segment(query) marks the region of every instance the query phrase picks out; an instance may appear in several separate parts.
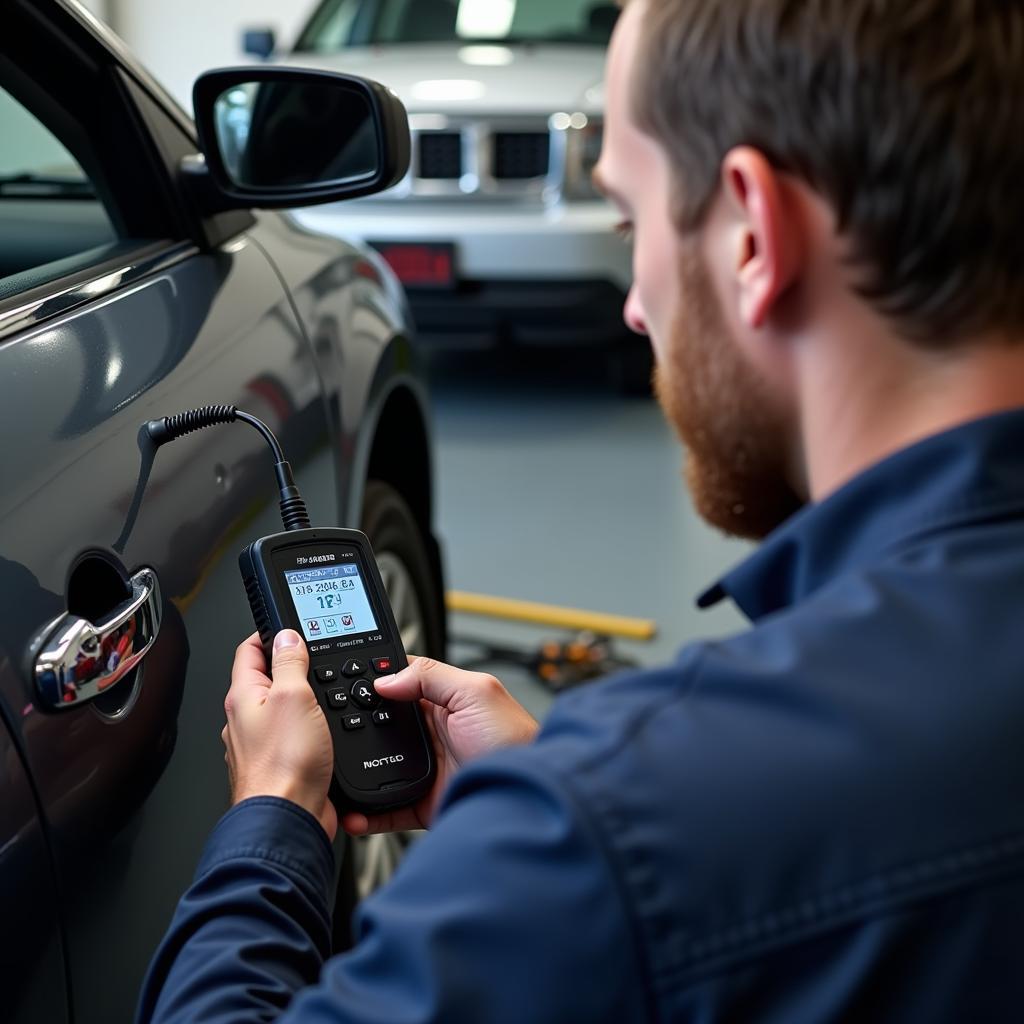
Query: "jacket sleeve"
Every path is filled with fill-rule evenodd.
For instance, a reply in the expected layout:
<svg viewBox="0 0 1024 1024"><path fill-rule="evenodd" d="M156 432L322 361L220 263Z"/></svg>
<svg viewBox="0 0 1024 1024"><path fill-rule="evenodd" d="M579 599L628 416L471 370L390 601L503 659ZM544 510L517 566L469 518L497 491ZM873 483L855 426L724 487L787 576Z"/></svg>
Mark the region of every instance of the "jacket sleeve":
<svg viewBox="0 0 1024 1024"><path fill-rule="evenodd" d="M322 831L318 877L293 871L298 845L314 846L311 824L291 836L277 856L264 854L205 855L195 884L185 898L146 984L140 1020L208 1024L279 1019L283 1022L386 1024L487 1024L581 1020L647 1020L645 993L637 949L616 876L598 833L567 787L554 781L536 765L509 752L466 771L454 782L432 832L414 844L391 883L365 902L358 913L354 950L326 962L318 982L312 984L328 932L325 911L327 847ZM259 809L242 804L233 812L253 829L280 825L255 821ZM216 832L210 844L232 848Z"/></svg>
<svg viewBox="0 0 1024 1024"><path fill-rule="evenodd" d="M192 885L181 899L168 932L157 951L144 983L136 1021L185 1022L274 1021L290 1002L296 990L315 981L330 945L330 918L327 899L333 877L333 853L325 832L312 816L293 803L272 797L257 797L235 806L220 821L207 842Z"/></svg>

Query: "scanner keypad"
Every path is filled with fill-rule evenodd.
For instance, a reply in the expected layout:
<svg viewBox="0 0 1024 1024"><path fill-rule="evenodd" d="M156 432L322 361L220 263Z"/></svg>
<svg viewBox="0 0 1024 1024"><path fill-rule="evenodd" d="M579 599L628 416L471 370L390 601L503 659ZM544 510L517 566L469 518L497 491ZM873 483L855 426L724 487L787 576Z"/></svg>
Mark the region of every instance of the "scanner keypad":
<svg viewBox="0 0 1024 1024"><path fill-rule="evenodd" d="M387 710L388 703L377 693L371 678L371 665L373 675L391 674L394 670L394 659L389 656L381 656L370 659L348 659L342 665L335 661L324 660L314 666L311 673L316 682L330 688L323 691L325 702L330 709L349 712L357 708L372 713L372 715L350 715L342 720L346 729L361 728L371 719L375 725L386 726L392 723L393 713Z"/></svg>

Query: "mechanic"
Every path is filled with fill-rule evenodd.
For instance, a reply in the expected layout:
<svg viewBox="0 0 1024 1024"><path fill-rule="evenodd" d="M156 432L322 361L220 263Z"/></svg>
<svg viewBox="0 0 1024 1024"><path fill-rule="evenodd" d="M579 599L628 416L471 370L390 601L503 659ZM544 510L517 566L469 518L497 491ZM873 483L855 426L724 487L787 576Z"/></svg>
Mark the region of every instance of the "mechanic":
<svg viewBox="0 0 1024 1024"><path fill-rule="evenodd" d="M414 811L341 822L352 833L430 824L391 882L360 907L353 950L328 960L334 812L326 797L332 759L328 729L305 681L306 653L294 632L277 637L271 682L253 638L237 651L224 733L235 804L216 828L153 965L139 1006L142 1021L560 1022L571 1021L988 1021L1021 1019L1024 993L1019 947L1024 908L1024 214L1024 4L1015 0L629 0L610 47L605 138L597 176L635 233L634 281L625 316L654 345L658 396L688 451L688 480L702 515L728 532L766 540L700 601L734 600L753 626L729 639L690 646L674 665L594 684L560 699L541 733L494 679L422 660L378 687L387 699L421 699L429 710L442 769L436 794Z"/></svg>

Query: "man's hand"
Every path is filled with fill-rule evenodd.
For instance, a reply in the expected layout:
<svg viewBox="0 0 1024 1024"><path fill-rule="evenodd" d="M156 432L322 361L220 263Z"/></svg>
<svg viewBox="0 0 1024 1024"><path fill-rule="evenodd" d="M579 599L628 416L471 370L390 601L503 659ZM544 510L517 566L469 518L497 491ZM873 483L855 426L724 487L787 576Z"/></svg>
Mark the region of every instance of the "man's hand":
<svg viewBox="0 0 1024 1024"><path fill-rule="evenodd" d="M469 672L427 658L413 658L408 667L396 675L375 680L375 688L384 699L399 701L419 700L433 742L438 764L437 780L431 791L415 805L372 817L357 813L345 814L342 825L352 835L428 828L447 782L463 763L498 749L531 741L538 731L538 724L512 697L495 677L483 673Z"/></svg>
<svg viewBox="0 0 1024 1024"><path fill-rule="evenodd" d="M276 796L290 800L314 814L332 841L337 830L337 815L327 796L333 770L333 746L327 722L307 679L309 656L300 635L293 630L283 630L275 639L271 679L267 676L265 660L258 636L254 634L237 648L232 673L232 683L224 703L228 721L222 733L231 783L233 805L253 796Z"/></svg>

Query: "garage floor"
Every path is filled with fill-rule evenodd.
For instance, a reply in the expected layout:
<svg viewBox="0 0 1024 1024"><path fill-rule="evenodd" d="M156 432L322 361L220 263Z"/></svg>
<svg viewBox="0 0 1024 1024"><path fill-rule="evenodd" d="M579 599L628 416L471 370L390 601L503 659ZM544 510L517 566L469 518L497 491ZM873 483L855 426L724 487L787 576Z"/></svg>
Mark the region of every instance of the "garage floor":
<svg viewBox="0 0 1024 1024"><path fill-rule="evenodd" d="M690 639L728 633L742 627L744 620L730 605L699 613L693 598L750 550L744 543L725 539L698 520L683 486L681 449L654 400L621 399L611 390L595 360L540 352L514 358L475 353L432 358L431 363L439 489L438 525L444 542L449 588L650 619L660 627L652 643L619 642L620 649L645 665L665 664ZM468 636L538 645L543 639L566 637L558 631L459 614L451 617L453 639ZM491 668L535 714L542 715L551 701L547 691L526 673L495 664ZM471 649L453 643L452 661L464 661Z"/></svg>

